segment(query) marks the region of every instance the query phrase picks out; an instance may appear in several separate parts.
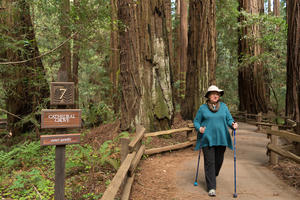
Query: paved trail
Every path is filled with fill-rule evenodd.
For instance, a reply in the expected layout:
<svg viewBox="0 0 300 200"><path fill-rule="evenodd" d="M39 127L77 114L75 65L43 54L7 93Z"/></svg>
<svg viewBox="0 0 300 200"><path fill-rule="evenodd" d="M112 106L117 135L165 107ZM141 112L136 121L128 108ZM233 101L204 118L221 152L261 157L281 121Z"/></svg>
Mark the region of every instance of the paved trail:
<svg viewBox="0 0 300 200"><path fill-rule="evenodd" d="M217 178L217 196L213 198L207 196L203 166L203 156L201 153L201 159L198 182L198 186L193 185L195 177L198 153L189 148L187 149L150 157L144 160L140 164L140 171L137 175L132 190L131 200L201 200L223 200L234 199L232 196L234 191L233 176L233 151L226 149L225 158L220 174ZM273 174L267 167L268 163L268 158L266 155L266 145L269 141L264 134L256 133L256 127L241 122L237 134L237 192L239 200L300 200L300 194L295 190L287 185Z"/></svg>

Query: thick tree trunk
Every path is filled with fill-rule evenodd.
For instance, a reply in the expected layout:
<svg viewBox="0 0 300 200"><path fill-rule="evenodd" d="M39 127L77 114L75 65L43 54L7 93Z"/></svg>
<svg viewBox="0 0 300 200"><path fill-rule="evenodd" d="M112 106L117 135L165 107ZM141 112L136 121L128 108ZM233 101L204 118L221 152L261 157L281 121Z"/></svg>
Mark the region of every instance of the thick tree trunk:
<svg viewBox="0 0 300 200"><path fill-rule="evenodd" d="M119 27L120 61L120 74L121 96L121 130L127 130L134 127L137 122L135 120L139 118L140 102L142 97L141 88L141 82L139 73L138 69L140 68L140 58L138 48L138 34L137 32L138 28L137 24L136 7L136 3L132 0L118 0L118 18L122 23L121 27Z"/></svg>
<svg viewBox="0 0 300 200"><path fill-rule="evenodd" d="M244 27L240 28L239 33L239 61L240 63L238 79L239 95L240 103L239 110L245 111L245 110L249 113L255 113L262 112L266 113L268 109L267 104L268 101L266 97L265 71L262 64L257 61L249 62L250 61L245 62L246 57L251 57L260 55L262 50L259 44L256 43L247 38L258 38L260 33L258 25L250 25L252 26ZM256 0L239 0L239 10L244 10L251 14L259 14L264 9L261 6L261 2ZM239 21L241 22L245 20L243 16L240 16Z"/></svg>
<svg viewBox="0 0 300 200"><path fill-rule="evenodd" d="M119 53L120 53L118 48L118 25L117 27L118 11L117 0L110 0L111 8L111 23L110 44L111 51L110 56L110 64L109 62L110 70L110 79L112 83L112 91L111 93L113 102L113 106L114 110L117 114L120 108L119 87L119 69L120 71L119 64Z"/></svg>
<svg viewBox="0 0 300 200"><path fill-rule="evenodd" d="M137 124L142 124L148 130L159 130L169 128L173 118L174 112L172 98L172 94L170 72L170 45L169 40L171 32L167 30L168 24L167 19L170 11L169 6L169 2L163 1L143 1L137 4L131 0L119 1L119 7L118 16L125 26L127 31L121 28L119 32L120 54L120 66L121 72L120 83L122 87L121 118L121 129L127 129Z"/></svg>
<svg viewBox="0 0 300 200"><path fill-rule="evenodd" d="M216 7L215 0L206 1L190 0L189 7L189 23L188 46L188 60L186 82L186 92L185 99L182 105L181 113L184 119L193 119L195 116L199 106L205 102L204 96L209 84L215 84L216 48L216 14L215 16Z"/></svg>
<svg viewBox="0 0 300 200"><path fill-rule="evenodd" d="M287 2L287 8L288 30L287 53L287 82L286 105L286 115L290 117L296 121L298 126L296 131L300 134L300 33L300 2L297 0L291 0Z"/></svg>
<svg viewBox="0 0 300 200"><path fill-rule="evenodd" d="M39 56L39 52L35 38L34 28L31 21L29 6L25 0L11 1L1 1L1 7L4 8L1 12L0 21L7 29L0 29L1 33L6 35L11 38L11 44L1 48L1 61L13 61L11 62L29 60L30 61L20 64L16 64L1 66L2 68L1 80L2 80L6 95L6 103L7 111L22 118L37 111L39 104L43 102L44 99L49 97L49 90L45 75L44 69L40 58L31 60L30 59L34 58ZM28 123L18 122L21 120L11 115L7 115L8 123L8 127L14 136L29 130L32 126L32 124L27 122ZM13 48L7 48L7 46L12 46L16 45L14 41L24 41ZM33 114L30 119L37 120L39 117Z"/></svg>
<svg viewBox="0 0 300 200"><path fill-rule="evenodd" d="M70 41L67 41L61 48L61 64L58 75L57 81L64 80L72 81L71 59L71 52ZM67 39L71 36L71 32L69 27L70 23L70 15L69 17L70 9L70 1L68 0L61 0L60 5L60 33L63 40Z"/></svg>
<svg viewBox="0 0 300 200"><path fill-rule="evenodd" d="M154 116L154 120L150 127L150 130L162 130L169 129L173 119L174 113L174 108L172 98L172 93L170 72L172 61L171 62L170 43L171 33L166 26L169 22L167 20L172 18L166 18L166 16L170 16L171 12L170 5L170 1L162 0L150 1L150 22L148 22L150 26L150 30L149 41L152 46L151 52L152 62L150 66L151 72L152 81L151 85L148 85L151 90L152 108Z"/></svg>

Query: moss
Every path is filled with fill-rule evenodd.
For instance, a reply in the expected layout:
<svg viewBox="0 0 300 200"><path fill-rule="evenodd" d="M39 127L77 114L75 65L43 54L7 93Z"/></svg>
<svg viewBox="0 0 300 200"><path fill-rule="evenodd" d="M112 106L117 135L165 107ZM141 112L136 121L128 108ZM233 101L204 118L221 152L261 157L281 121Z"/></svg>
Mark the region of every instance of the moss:
<svg viewBox="0 0 300 200"><path fill-rule="evenodd" d="M163 96L161 88L158 86L156 86L155 90L156 96L154 108L154 112L158 119L162 119L166 117L166 118L170 119L169 109L166 102L164 100L164 96Z"/></svg>

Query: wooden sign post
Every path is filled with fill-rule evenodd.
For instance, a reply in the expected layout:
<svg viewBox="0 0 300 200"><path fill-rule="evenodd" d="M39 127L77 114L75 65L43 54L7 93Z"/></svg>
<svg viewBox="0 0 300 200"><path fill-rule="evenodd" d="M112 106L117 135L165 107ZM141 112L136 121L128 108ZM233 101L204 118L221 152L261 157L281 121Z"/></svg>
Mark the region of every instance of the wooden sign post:
<svg viewBox="0 0 300 200"><path fill-rule="evenodd" d="M76 133L74 134L68 134L46 135L42 135L40 138L41 146L54 145L56 146L55 153L56 154L55 161L55 200L64 200L65 192L64 193L65 171L65 146L68 144L80 144L80 133ZM60 129L73 128L77 128L81 127L81 109L43 109L41 113L41 128L44 129L51 128ZM52 82L50 92L50 105L74 105L74 82Z"/></svg>

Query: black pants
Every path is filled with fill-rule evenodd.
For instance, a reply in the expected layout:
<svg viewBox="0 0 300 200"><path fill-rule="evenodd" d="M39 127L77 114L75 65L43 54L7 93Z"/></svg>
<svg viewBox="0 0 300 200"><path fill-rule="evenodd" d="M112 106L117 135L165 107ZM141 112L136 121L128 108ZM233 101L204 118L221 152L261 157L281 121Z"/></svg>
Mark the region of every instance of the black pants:
<svg viewBox="0 0 300 200"><path fill-rule="evenodd" d="M210 147L203 147L204 160L204 164L206 183L208 191L211 189L216 189L216 176L218 176L224 159L224 155L226 148L226 146L214 146Z"/></svg>

